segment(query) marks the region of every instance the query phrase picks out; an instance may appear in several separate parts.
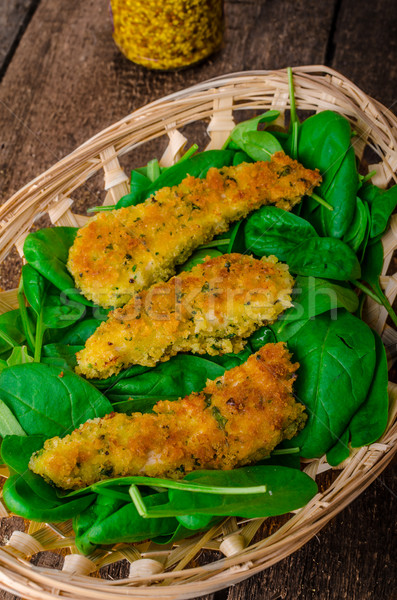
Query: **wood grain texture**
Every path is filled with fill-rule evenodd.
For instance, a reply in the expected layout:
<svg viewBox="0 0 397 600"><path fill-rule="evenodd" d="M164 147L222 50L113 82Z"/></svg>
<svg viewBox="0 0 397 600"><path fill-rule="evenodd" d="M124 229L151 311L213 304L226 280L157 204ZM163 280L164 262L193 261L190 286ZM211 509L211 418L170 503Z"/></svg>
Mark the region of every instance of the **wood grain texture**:
<svg viewBox="0 0 397 600"><path fill-rule="evenodd" d="M0 15L0 74L7 63L11 58L13 50L17 45L20 38L34 8L38 0L4 0L1 6Z"/></svg>
<svg viewBox="0 0 397 600"><path fill-rule="evenodd" d="M225 45L221 51L200 66L176 73L150 72L127 61L119 52L112 41L106 0L78 0L41 0L0 85L0 198L4 200L23 185L94 134L149 101L197 82L227 72L325 62L327 54L333 66L351 78L365 90L387 104L392 102L396 95L395 24L394 2L361 0L359 11L355 0L235 0L225 2L226 22ZM389 517L393 512L393 471L390 467L364 494L334 520L300 551L257 576L232 588L204 597L208 600L274 600L280 599L365 600L376 597L383 600L393 600L392 532ZM80 210L99 202L94 180L78 196ZM13 259L1 273L3 287L15 284L19 262ZM14 528L24 528L22 519L4 519L0 532L4 540ZM138 165L162 151L154 145L133 157ZM116 577L121 565L107 570L107 575ZM0 593L1 600L11 600L11 595ZM39 564L49 559L38 555ZM340 8L335 21L334 7Z"/></svg>
<svg viewBox="0 0 397 600"><path fill-rule="evenodd" d="M331 66L340 71L352 80L367 93L374 97L396 112L397 94L397 3L389 0L343 0L339 13L333 38L334 54Z"/></svg>

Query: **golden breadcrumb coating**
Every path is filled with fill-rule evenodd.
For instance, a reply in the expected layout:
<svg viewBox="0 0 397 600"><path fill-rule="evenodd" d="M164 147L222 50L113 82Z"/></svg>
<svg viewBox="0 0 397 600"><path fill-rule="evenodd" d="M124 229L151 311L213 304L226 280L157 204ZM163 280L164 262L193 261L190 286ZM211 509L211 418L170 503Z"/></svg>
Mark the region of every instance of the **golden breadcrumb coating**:
<svg viewBox="0 0 397 600"><path fill-rule="evenodd" d="M78 363L76 372L90 378L106 378L133 364L153 366L168 359L179 352L186 351L201 354L206 353L214 355L241 351L245 344L244 340L263 324L275 321L279 314L291 305L291 292L294 283L286 265L278 262L275 256L259 260L247 255L237 254L227 254L210 259L196 266L189 272L184 272L165 283L158 283L136 295L122 308L114 310L87 341L85 348L76 354Z"/></svg>
<svg viewBox="0 0 397 600"><path fill-rule="evenodd" d="M122 413L112 413L102 418L89 421L64 438L55 437L45 442L44 448L31 456L29 468L47 480L64 489L77 489L107 478L132 475L179 478L191 471L199 469L218 469L227 470L254 462L266 457L283 439L291 439L303 426L307 418L302 404L295 401L292 391L298 365L290 363L290 354L283 343L266 345L248 358L247 362L228 371L214 381L209 381L202 392L191 394L177 401L160 401L154 407L154 414L133 413L130 417Z"/></svg>
<svg viewBox="0 0 397 600"><path fill-rule="evenodd" d="M147 288L155 282L168 280L175 272L175 266L183 263L198 246L210 240L217 234L227 231L231 223L246 216L252 211L267 203L289 211L305 194L310 194L321 181L320 173L307 169L281 152L277 152L269 162L244 163L234 167L211 168L204 180L189 176L176 186L161 189L140 205L97 214L87 225L80 229L69 254L68 267L75 280L77 286L87 298L104 307L115 307L124 305L135 293Z"/></svg>

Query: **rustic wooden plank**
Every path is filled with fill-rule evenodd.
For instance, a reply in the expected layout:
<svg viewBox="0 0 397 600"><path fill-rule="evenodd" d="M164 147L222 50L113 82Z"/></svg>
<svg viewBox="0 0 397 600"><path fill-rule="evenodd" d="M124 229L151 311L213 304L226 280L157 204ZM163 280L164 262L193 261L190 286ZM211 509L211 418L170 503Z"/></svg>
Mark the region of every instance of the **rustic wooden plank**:
<svg viewBox="0 0 397 600"><path fill-rule="evenodd" d="M390 467L359 498L337 516L316 536L297 552L258 575L230 589L226 600L244 600L248 599L263 600L354 600L371 600L375 598L394 600L395 559L393 555L393 529L394 525L391 521L396 495L396 470Z"/></svg>
<svg viewBox="0 0 397 600"><path fill-rule="evenodd" d="M221 73L246 69L277 68L292 64L324 63L335 0L287 0L280 2L226 1L227 30L225 48L201 66L178 73L149 72L127 61L113 45L105 2L71 0L61 3L56 0L42 0L17 50L0 87L0 173L3 177L2 195L4 199L32 178L95 133L150 100ZM391 530L384 516L391 513L390 493L378 481L366 493L319 534L320 543L315 539L293 556L247 582L210 596L207 600L238 599L269 600L274 597L332 599L374 597L374 581L378 580L377 597L391 600L390 564ZM359 85L371 93L370 85L378 85L379 79L372 82L345 71L343 61L337 66L340 43L352 44L352 37L343 40L337 27L334 39L336 50L333 65L355 79ZM355 62L364 74L368 58L361 45ZM13 263L3 275L3 285L11 284ZM378 40L384 40L383 24L376 20ZM97 198L88 191L84 203L97 203ZM386 103L385 87L374 91ZM345 2L353 7L353 0ZM369 523L371 538L368 542Z"/></svg>
<svg viewBox="0 0 397 600"><path fill-rule="evenodd" d="M338 17L333 41L335 49L332 61L332 66L351 79L366 92L376 98L396 112L397 94L397 3L386 0L360 0L359 5L356 0L343 0Z"/></svg>
<svg viewBox="0 0 397 600"><path fill-rule="evenodd" d="M13 49L15 48L24 30L27 23L30 19L36 5L38 4L39 0L7 0L3 5L0 12L0 74L2 73L11 57Z"/></svg>
<svg viewBox="0 0 397 600"><path fill-rule="evenodd" d="M254 2L243 0L226 2L226 40L222 51L200 66L175 73L151 72L129 62L118 50L113 42L106 3L72 0L60 4L57 0L42 0L22 40L0 87L0 201L8 198L23 185L94 134L139 107L154 99L197 82L223 73L247 69L278 68L289 64L322 63L325 51L335 0L286 0L282 3ZM16 286L18 277L18 258L15 254L0 271L2 286ZM80 207L98 204L98 198L88 185L81 198ZM151 158L145 146L139 157L141 161Z"/></svg>
<svg viewBox="0 0 397 600"><path fill-rule="evenodd" d="M277 68L292 64L322 62L327 41L334 1L302 0L288 0L281 3L234 1L226 2L226 43L219 53L201 66L176 73L163 73L151 72L133 64L123 57L112 41L111 30L106 3L89 0L83 3L76 0L60 3L56 0L42 0L22 40L0 87L0 98L3 103L0 109L0 170L3 170L2 199L7 198L24 184L95 133L140 106L156 98L204 79L232 71L263 68Z"/></svg>

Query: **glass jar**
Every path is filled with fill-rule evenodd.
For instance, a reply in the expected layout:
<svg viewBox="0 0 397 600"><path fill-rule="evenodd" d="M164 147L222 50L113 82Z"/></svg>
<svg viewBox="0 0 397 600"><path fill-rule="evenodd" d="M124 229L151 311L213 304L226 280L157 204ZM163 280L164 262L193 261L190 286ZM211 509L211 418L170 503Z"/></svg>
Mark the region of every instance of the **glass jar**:
<svg viewBox="0 0 397 600"><path fill-rule="evenodd" d="M172 70L189 66L202 60L221 47L223 36L223 0L111 0L111 7L113 18L113 36L117 45L128 59L151 69Z"/></svg>

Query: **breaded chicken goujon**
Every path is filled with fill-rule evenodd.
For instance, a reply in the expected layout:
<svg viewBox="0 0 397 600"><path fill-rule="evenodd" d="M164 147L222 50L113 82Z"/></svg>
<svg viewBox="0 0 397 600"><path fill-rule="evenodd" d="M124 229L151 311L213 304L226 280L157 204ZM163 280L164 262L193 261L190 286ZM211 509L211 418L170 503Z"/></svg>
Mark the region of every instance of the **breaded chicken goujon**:
<svg viewBox="0 0 397 600"><path fill-rule="evenodd" d="M304 425L306 418L303 405L295 401L292 390L298 363L292 364L288 350L283 343L265 345L245 363L232 369L213 381L209 381L201 393L193 393L177 401L160 401L154 407L154 414L135 413L130 416L120 413L114 413L87 422L63 439L56 437L46 441L43 449L32 455L29 468L58 487L66 489L78 489L104 479L132 475L178 478L191 471L201 469L218 469L227 470L254 462L266 457L283 439L291 439Z"/></svg>
<svg viewBox="0 0 397 600"><path fill-rule="evenodd" d="M78 363L76 372L89 378L106 378L133 364L153 366L168 359L179 352L189 352L214 355L241 351L244 347L246 338L262 325L275 321L279 314L291 305L291 292L294 283L286 265L278 262L274 256L259 260L247 255L237 254L227 254L210 259L172 278L168 282L156 284L132 298L125 307L114 310L87 341L84 349L76 354Z"/></svg>
<svg viewBox="0 0 397 600"><path fill-rule="evenodd" d="M99 213L79 231L69 254L68 266L77 286L87 298L104 307L116 307L124 305L134 294L160 281L165 281L175 273L175 266L184 262L198 246L210 240L217 234L227 231L231 223L245 217L252 211L264 205L273 204L288 211L306 194L310 194L321 181L319 172L306 169L283 153L278 151L269 162L243 163L237 166L210 169L205 179L188 176L178 186L162 188L140 205Z"/></svg>

